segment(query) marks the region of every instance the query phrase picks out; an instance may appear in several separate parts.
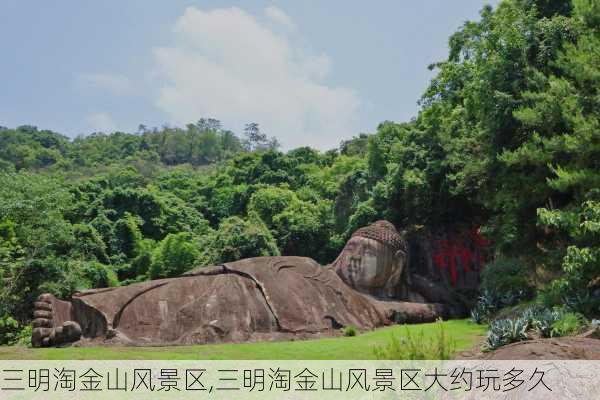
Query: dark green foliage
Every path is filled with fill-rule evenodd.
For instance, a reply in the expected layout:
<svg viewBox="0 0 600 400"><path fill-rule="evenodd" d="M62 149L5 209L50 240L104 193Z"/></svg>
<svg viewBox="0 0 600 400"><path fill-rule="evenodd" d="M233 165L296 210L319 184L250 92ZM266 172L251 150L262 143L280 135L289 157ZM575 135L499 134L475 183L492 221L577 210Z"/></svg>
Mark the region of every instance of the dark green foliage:
<svg viewBox="0 0 600 400"><path fill-rule="evenodd" d="M344 328L343 329L343 335L347 337L353 337L357 335L357 331L355 327L353 326L348 326Z"/></svg>
<svg viewBox="0 0 600 400"><path fill-rule="evenodd" d="M86 262L82 262L82 271L84 278L89 284L85 286L96 288L102 288L118 286L119 282L117 275L110 266L93 261L88 261Z"/></svg>
<svg viewBox="0 0 600 400"><path fill-rule="evenodd" d="M177 234L168 234L158 245L152 253L151 263L149 271L149 278L154 279L172 277L178 276L195 266L200 253L199 243L189 233L184 232Z"/></svg>
<svg viewBox="0 0 600 400"><path fill-rule="evenodd" d="M525 266L517 260L513 259L500 258L485 266L481 275L481 290L488 293L494 293L498 298L503 296L508 299L513 296L518 297L521 299L530 295L532 291L532 287L528 282L528 272ZM510 300L504 303L511 303Z"/></svg>
<svg viewBox="0 0 600 400"><path fill-rule="evenodd" d="M195 124L190 124L184 129L166 127L161 129L141 127L138 134L115 132L110 134L98 133L76 139L72 142L62 135L49 131L39 131L36 127L25 126L0 131L0 159L13 165L16 170L55 167L62 168L76 166L82 168L92 167L125 160L145 171L146 163L160 161L168 165L182 164L205 165L225 159L242 150L242 142L232 132L221 129L219 121L202 119Z"/></svg>
<svg viewBox="0 0 600 400"><path fill-rule="evenodd" d="M349 140L344 140L340 145L340 153L344 155L351 156L364 156L367 151L369 140L369 135L363 133Z"/></svg>
<svg viewBox="0 0 600 400"><path fill-rule="evenodd" d="M109 263L106 246L101 235L99 233L92 225L86 224L74 224L73 226L74 244L73 253L78 254L85 259L95 259L102 263Z"/></svg>
<svg viewBox="0 0 600 400"><path fill-rule="evenodd" d="M471 320L478 324L485 323L497 312L506 307L512 306L522 301L532 297L534 289L528 282L528 272L526 267L522 263L515 259L505 258L499 258L485 266L481 275L481 293L475 305L471 311Z"/></svg>
<svg viewBox="0 0 600 400"><path fill-rule="evenodd" d="M299 199L289 204L287 208L282 212L274 217L273 224L276 239L281 249L284 254L294 254L300 256L313 256L319 259L321 249L325 247L328 241L331 230L331 211L330 203L323 201L317 204L300 200Z"/></svg>
<svg viewBox="0 0 600 400"><path fill-rule="evenodd" d="M298 199L295 193L291 190L278 187L268 187L257 190L252 196L248 205L248 211L256 213L260 217L263 222L269 226L273 225L274 218L288 208L288 206Z"/></svg>
<svg viewBox="0 0 600 400"><path fill-rule="evenodd" d="M371 201L366 201L358 204L355 208L354 213L350 217L347 223L345 231L345 236L348 237L359 228L366 226L374 222L379 219L379 215L373 206Z"/></svg>
<svg viewBox="0 0 600 400"><path fill-rule="evenodd" d="M123 254L126 258L133 258L138 255L139 247L143 237L139 227L144 222L139 216L135 216L127 212L122 219L117 220L114 226L115 241L117 246L116 251Z"/></svg>
<svg viewBox="0 0 600 400"><path fill-rule="evenodd" d="M0 345L12 345L18 343L22 336L21 331L22 333L23 327L16 320L8 315L0 314Z"/></svg>
<svg viewBox="0 0 600 400"><path fill-rule="evenodd" d="M216 264L238 260L251 257L281 255L275 240L268 229L261 221L256 218L249 220L245 220L238 217L230 217L221 222L218 229L211 238L203 256L204 264Z"/></svg>
<svg viewBox="0 0 600 400"><path fill-rule="evenodd" d="M492 289L483 289L475 305L470 313L471 320L475 323L482 324L487 322L501 309L515 305L521 301L528 299L530 291L522 289L511 289L504 291L500 291Z"/></svg>
<svg viewBox="0 0 600 400"><path fill-rule="evenodd" d="M13 169L8 165L12 165L15 170L26 169L37 169L46 167L61 162L69 144L68 139L60 134L45 130L40 131L36 127L28 126L22 126L13 130L7 129L0 130L0 158L4 161L3 165L5 170Z"/></svg>
<svg viewBox="0 0 600 400"><path fill-rule="evenodd" d="M125 268L122 267L119 275L121 279L124 279L123 284L128 284L130 281L133 282L146 279L149 275L149 273L152 263L153 252L156 248L156 242L151 239L143 239L139 244L136 257L132 260L130 264L125 264Z"/></svg>

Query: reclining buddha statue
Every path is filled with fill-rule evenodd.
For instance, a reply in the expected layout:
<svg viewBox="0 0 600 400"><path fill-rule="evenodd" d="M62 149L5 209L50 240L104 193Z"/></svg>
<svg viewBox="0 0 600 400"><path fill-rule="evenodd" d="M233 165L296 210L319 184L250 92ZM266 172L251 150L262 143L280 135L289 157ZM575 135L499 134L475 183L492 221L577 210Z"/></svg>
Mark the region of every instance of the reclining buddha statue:
<svg viewBox="0 0 600 400"><path fill-rule="evenodd" d="M35 303L32 342L34 347L59 346L68 344L161 345L190 344L308 338L339 334L341 327L352 326L364 331L397 322L425 322L454 315L455 309L432 291L432 283L414 282L407 270L408 251L406 241L390 222L379 221L371 225L357 230L351 237L336 260L330 265L322 266L310 258L289 256L256 257L219 265L195 268L178 277L143 282L122 287L89 290L73 294L69 301L60 300L49 294L42 294Z"/></svg>

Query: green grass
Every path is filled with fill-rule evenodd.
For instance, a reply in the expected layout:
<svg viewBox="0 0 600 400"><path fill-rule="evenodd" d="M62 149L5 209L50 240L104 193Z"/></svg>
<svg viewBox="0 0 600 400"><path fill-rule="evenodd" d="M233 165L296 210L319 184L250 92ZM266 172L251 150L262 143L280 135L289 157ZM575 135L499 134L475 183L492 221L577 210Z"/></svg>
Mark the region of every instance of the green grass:
<svg viewBox="0 0 600 400"><path fill-rule="evenodd" d="M457 350L456 345L456 340L448 335L446 326L440 319L436 324L434 335L426 335L424 329L418 330L417 334L406 326L402 335L393 335L387 346L375 346L375 355L378 359L393 360L447 360L452 359L455 355Z"/></svg>
<svg viewBox="0 0 600 400"><path fill-rule="evenodd" d="M160 347L79 347L36 349L15 346L9 347L0 347L0 359L80 360L104 360L108 359L131 360L194 360L198 359L213 360L294 360L298 359L309 360L348 360L375 359L374 348L389 343L393 335L401 336L407 332L405 326L395 325L351 337L339 337L313 340L297 341L207 345ZM443 321L448 337L455 341L457 351L472 347L485 333L487 327L474 324L466 320ZM436 323L409 325L408 329L413 333L418 334L422 331L425 338L432 338L436 333Z"/></svg>

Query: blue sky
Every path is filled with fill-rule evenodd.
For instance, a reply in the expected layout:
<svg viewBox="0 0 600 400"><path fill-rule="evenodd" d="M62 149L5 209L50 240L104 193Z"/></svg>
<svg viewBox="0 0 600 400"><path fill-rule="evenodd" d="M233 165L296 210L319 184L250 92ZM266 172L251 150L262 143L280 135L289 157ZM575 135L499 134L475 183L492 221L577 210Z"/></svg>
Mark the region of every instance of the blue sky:
<svg viewBox="0 0 600 400"><path fill-rule="evenodd" d="M265 133L277 136L286 148L307 145L323 149L334 147L342 140L362 132L372 132L382 120L405 121L417 114L417 101L433 75L426 66L446 57L448 36L467 20L478 19L480 8L498 1L466 0L379 1L369 5L361 1L203 1L181 0L159 1L137 0L121 1L105 0L52 1L4 0L0 4L0 83L0 125L11 127L28 124L57 131L72 137L97 131L135 131L138 126L183 125L205 116L220 119L225 127L239 132L246 122L258 122Z"/></svg>

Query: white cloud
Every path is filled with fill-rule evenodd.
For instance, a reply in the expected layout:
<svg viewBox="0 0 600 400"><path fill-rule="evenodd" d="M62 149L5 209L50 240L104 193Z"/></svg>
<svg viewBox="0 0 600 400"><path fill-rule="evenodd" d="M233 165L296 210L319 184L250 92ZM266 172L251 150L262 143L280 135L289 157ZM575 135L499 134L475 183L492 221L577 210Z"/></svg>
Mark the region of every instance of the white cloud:
<svg viewBox="0 0 600 400"><path fill-rule="evenodd" d="M90 127L93 132L98 132L111 133L117 130L116 124L113 119L108 113L104 112L93 112L86 117L86 120Z"/></svg>
<svg viewBox="0 0 600 400"><path fill-rule="evenodd" d="M270 20L283 26L290 30L295 30L295 25L291 18L282 10L274 6L270 6L264 9L265 14Z"/></svg>
<svg viewBox="0 0 600 400"><path fill-rule="evenodd" d="M79 86L89 88L104 90L116 95L126 95L133 92L133 85L129 78L121 75L106 73L92 73L88 74L81 74L76 77L76 81Z"/></svg>
<svg viewBox="0 0 600 400"><path fill-rule="evenodd" d="M350 88L326 86L322 81L330 68L330 60L326 55L308 56L305 50L294 45L290 38L278 35L255 17L238 8L216 9L207 11L190 6L178 20L174 29L174 42L171 46L154 49L156 68L161 85L157 105L171 117L173 123L184 124L208 116L220 119L226 125L238 130L247 122L258 122L266 134L277 136L286 148L308 145L324 149L337 146L343 137L348 137L355 133L352 128L359 105L359 98Z"/></svg>

